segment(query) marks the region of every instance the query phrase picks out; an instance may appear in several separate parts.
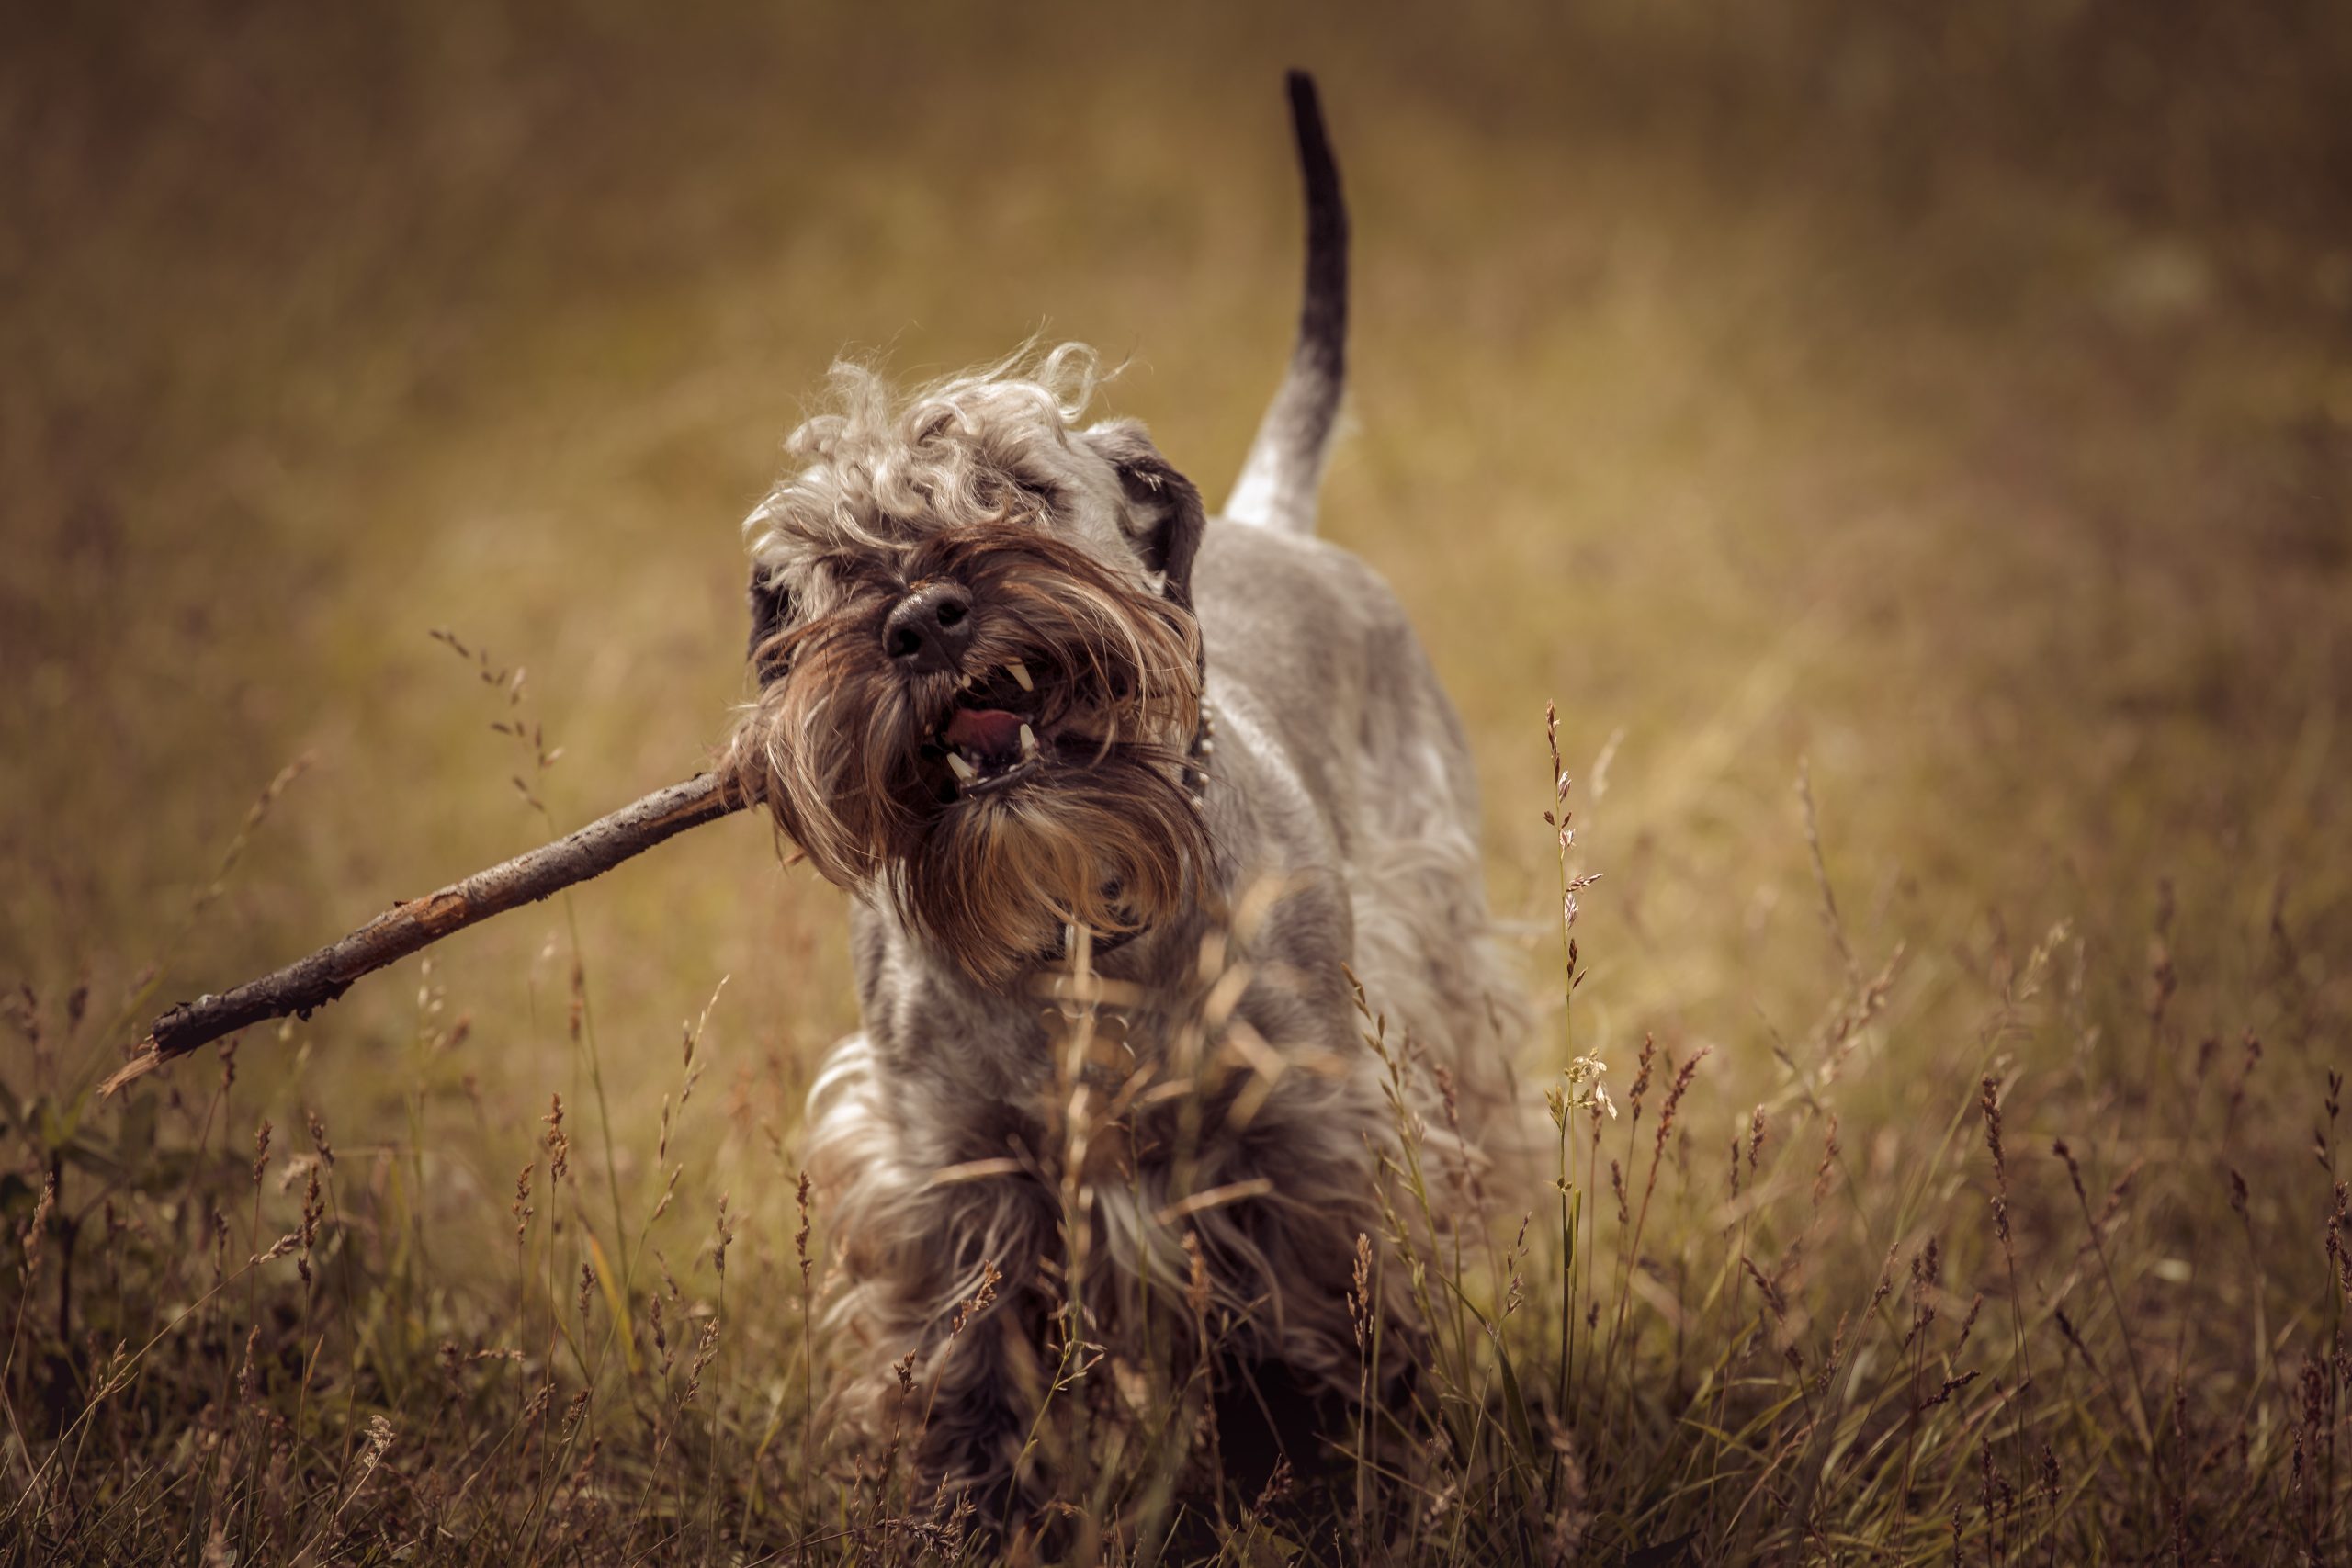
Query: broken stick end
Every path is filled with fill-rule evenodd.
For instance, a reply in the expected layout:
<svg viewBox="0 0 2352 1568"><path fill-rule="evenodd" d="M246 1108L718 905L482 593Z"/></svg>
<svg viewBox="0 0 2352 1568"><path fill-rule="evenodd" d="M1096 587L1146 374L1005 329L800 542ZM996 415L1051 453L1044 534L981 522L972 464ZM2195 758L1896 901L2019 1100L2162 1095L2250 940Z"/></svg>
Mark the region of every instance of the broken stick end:
<svg viewBox="0 0 2352 1568"><path fill-rule="evenodd" d="M101 1099L110 1098L119 1089L161 1066L164 1058L155 1038L151 1034L143 1041L138 1053L101 1084L98 1092Z"/></svg>

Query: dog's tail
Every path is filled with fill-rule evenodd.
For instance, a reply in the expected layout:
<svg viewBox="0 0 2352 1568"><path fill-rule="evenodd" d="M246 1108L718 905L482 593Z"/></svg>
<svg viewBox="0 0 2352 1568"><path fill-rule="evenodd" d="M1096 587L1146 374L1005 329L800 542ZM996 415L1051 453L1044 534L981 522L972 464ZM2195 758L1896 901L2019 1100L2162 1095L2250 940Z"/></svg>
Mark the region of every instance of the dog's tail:
<svg viewBox="0 0 2352 1568"><path fill-rule="evenodd" d="M1293 70L1285 79L1305 188L1307 238L1304 292L1297 338L1285 378L1263 417L1250 453L1223 513L1230 519L1301 534L1313 533L1319 484L1332 439L1344 388L1348 293L1349 224L1340 177L1311 75Z"/></svg>

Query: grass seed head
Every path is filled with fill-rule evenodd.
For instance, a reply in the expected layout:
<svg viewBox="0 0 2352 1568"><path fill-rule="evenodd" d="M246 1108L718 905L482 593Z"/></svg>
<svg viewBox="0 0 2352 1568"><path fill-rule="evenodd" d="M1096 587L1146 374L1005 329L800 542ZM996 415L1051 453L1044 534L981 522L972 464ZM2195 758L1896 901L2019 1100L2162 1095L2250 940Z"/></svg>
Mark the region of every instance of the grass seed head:
<svg viewBox="0 0 2352 1568"><path fill-rule="evenodd" d="M796 1192L796 1203L798 1224L794 1238L795 1250L804 1293L809 1286L813 1266L810 1246L811 1227L810 1217L811 1180L805 1168L798 1173Z"/></svg>
<svg viewBox="0 0 2352 1568"><path fill-rule="evenodd" d="M1702 1064L1709 1054L1709 1048L1702 1047L1678 1069L1669 1085L1661 1111L1654 1145L1654 1160L1662 1155L1675 1124L1681 1102Z"/></svg>
<svg viewBox="0 0 2352 1568"><path fill-rule="evenodd" d="M56 1206L57 1197L57 1176L53 1168L44 1174L40 1194L32 1213L20 1234L19 1244L22 1255L25 1278L28 1280L38 1274L43 1248L43 1241Z"/></svg>
<svg viewBox="0 0 2352 1568"><path fill-rule="evenodd" d="M515 1235L518 1242L525 1236L529 1222L535 1212L530 1203L536 1161L525 1163L518 1172L514 1186L514 1198L509 1209L515 1221Z"/></svg>
<svg viewBox="0 0 2352 1568"><path fill-rule="evenodd" d="M559 1185L568 1174L568 1162L571 1145L569 1137L564 1129L564 1112L560 1092L550 1096L550 1110L544 1121L548 1128L544 1142L550 1160L549 1179L551 1189Z"/></svg>
<svg viewBox="0 0 2352 1568"><path fill-rule="evenodd" d="M1355 1244L1351 1289L1348 1299L1352 1327L1360 1353L1369 1354L1373 1336L1374 1314L1372 1295L1373 1255L1368 1235L1360 1232Z"/></svg>

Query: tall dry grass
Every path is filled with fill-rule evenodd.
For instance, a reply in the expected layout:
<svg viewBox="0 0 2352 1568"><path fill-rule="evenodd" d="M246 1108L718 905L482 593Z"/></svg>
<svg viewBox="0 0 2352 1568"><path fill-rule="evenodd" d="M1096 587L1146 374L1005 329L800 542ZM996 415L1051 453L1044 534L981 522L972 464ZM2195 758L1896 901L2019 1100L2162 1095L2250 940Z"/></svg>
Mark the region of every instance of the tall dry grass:
<svg viewBox="0 0 2352 1568"><path fill-rule="evenodd" d="M1226 1473L1213 1410L1226 1309L1194 1277L1178 1332L1103 1346L1075 1310L1056 1316L1027 1458L1057 1500L1010 1549L1100 1562L2137 1561L2327 1562L2346 1546L2344 1312L2352 1280L2337 1141L2343 1075L2320 1064L2312 967L2282 914L2235 923L2160 891L2137 963L2065 921L2022 945L1996 940L1951 999L1926 994L1893 932L1847 923L1803 775L1790 829L1809 843L1826 948L1813 1026L1774 1045L1778 1084L1757 1103L1731 1099L1703 1044L1647 1034L1626 1061L1587 1054L1572 1005L1593 965L1577 918L1603 881L1553 736L1544 827L1558 857L1558 1075L1544 1094L1557 1137L1552 1196L1498 1206L1469 1236L1406 1087L1415 1055L1367 1009L1362 1038L1393 1084L1401 1140L1386 1235L1363 1239L1356 1297L1395 1269L1430 1336L1408 1398L1365 1401L1319 1467L1240 1485ZM503 1209L487 1190L458 1219L422 1201L457 1150L426 1132L426 1101L472 1094L432 1069L477 1047L428 963L417 993L407 1133L341 1146L316 1113L281 1131L238 1080L251 1044L105 1108L59 1092L94 1023L87 995L19 997L12 1010L39 1055L8 1114L45 1163L10 1179L18 1229L5 1381L18 1560L959 1562L994 1556L967 1501L924 1486L908 1464L928 1411L914 1379L879 1451L835 1443L813 1393L845 1349L822 1321L831 1241L811 1219L780 1063L739 1068L722 1106L703 1087L718 995L683 1028L654 1142L624 1163L603 1098L586 961L574 955L550 998L587 1096L551 1092L538 1127L478 1126L481 1146L524 1154ZM1068 1008L1069 1112L1059 1128L1068 1283L1087 1277L1094 1142L1113 1135L1123 1107L1079 1090L1094 1015ZM745 1210L684 1134L720 1119L756 1151L768 1197ZM1868 1091L1907 1056L1925 1118L1885 1122ZM772 1224L782 1194L795 1224L763 1247L738 1246L745 1221ZM1380 1314L1358 1306L1368 1392ZM994 1304L985 1280L953 1333Z"/></svg>

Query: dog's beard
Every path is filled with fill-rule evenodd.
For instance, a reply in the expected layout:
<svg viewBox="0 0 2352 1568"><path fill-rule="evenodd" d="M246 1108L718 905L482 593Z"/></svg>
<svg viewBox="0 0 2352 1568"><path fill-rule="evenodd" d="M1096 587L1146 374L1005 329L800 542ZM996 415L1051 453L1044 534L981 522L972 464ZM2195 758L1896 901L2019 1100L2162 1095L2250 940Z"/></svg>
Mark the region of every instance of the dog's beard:
<svg viewBox="0 0 2352 1568"><path fill-rule="evenodd" d="M1188 610L1132 585L1032 525L992 525L944 533L925 543L899 572L854 585L845 604L807 625L784 630L755 653L762 670L777 670L740 727L724 764L734 788L769 807L781 829L829 880L877 896L979 981L1000 985L1055 950L1066 924L1082 924L1105 936L1138 931L1192 903L1209 849L1205 827L1182 782L1201 703L1197 629ZM882 621L906 583L947 577L971 591L973 636L957 671L910 675L885 653ZM1004 754L958 768L973 736L1001 744ZM1016 755L1008 749L1013 721L1026 727Z"/></svg>

